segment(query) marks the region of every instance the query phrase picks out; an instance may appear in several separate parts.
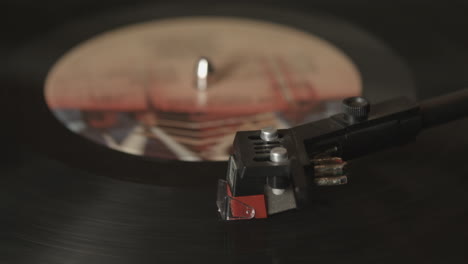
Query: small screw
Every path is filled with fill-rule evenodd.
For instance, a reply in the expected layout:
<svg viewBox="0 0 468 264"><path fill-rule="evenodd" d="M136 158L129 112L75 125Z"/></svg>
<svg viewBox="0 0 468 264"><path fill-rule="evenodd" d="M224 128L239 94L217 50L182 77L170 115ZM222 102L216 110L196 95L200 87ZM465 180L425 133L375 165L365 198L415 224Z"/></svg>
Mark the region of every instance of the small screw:
<svg viewBox="0 0 468 264"><path fill-rule="evenodd" d="M285 189L282 189L272 188L272 193L275 195L282 195L285 191Z"/></svg>
<svg viewBox="0 0 468 264"><path fill-rule="evenodd" d="M273 141L277 139L278 139L278 132L276 128L272 127L265 127L267 128L263 128L261 131L260 137L265 141Z"/></svg>
<svg viewBox="0 0 468 264"><path fill-rule="evenodd" d="M359 122L367 119L370 111L370 103L366 98L362 97L351 97L343 100L342 104L343 110L348 120L348 122L353 123Z"/></svg>
<svg viewBox="0 0 468 264"><path fill-rule="evenodd" d="M274 147L270 152L270 160L274 162L282 162L288 160L288 156L287 149L283 147Z"/></svg>

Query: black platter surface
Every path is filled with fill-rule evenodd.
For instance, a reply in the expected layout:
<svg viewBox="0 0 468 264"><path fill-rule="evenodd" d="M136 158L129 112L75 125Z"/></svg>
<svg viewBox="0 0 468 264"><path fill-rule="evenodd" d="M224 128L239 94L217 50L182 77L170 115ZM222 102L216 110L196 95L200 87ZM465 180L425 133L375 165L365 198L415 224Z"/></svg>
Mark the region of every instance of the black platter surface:
<svg viewBox="0 0 468 264"><path fill-rule="evenodd" d="M320 190L316 193L310 206L300 211L291 211L260 221L221 222L217 215L215 201L216 179L224 177L226 166L224 162L200 162L192 163L157 160L120 153L92 143L68 131L54 119L44 102L42 91L44 79L53 63L65 52L78 42L114 27L161 16L200 14L240 15L232 8L166 9L173 11L161 12L161 6L151 6L144 8L133 8L131 12L109 12L58 29L35 42L24 45L11 56L6 83L8 87L6 95L12 98L7 104L5 119L11 125L1 133L7 139L1 171L2 177L0 207L2 211L0 239L0 260L6 263L155 263L205 262L248 263L309 263L313 261L324 263L360 262L369 263L393 263L399 261L437 263L464 263L468 258L463 245L468 238L467 181L468 167L464 164L468 156L467 121L462 120L424 132L415 142L354 161L350 164L351 180L347 186ZM395 59L386 45L374 45L374 38L349 38L342 30L350 28L345 24L325 24L318 13L306 13L302 22L291 10L273 19L273 12L250 9L242 16L273 20L309 30L332 41L356 61L364 79L363 94L380 99L400 95L415 96L413 78L417 84L428 82L419 78L421 67L412 76L403 60ZM453 87L425 89L417 86L419 98L451 90L463 80L455 80ZM368 44L377 49L378 56L368 56ZM303 21L313 21L312 26L304 26ZM401 37L408 36L409 32L401 32Z"/></svg>

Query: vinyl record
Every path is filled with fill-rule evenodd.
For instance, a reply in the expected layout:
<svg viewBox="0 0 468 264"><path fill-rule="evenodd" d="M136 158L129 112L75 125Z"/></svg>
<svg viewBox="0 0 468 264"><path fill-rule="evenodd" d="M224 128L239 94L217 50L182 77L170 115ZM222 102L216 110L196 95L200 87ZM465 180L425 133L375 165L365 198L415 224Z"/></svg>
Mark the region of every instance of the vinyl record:
<svg viewBox="0 0 468 264"><path fill-rule="evenodd" d="M199 117L200 110L181 100L180 94L173 98L174 91L190 90L189 100L194 100L192 88L169 85L146 89L155 81L154 75L165 71L154 69L171 63L170 52L183 53L183 43L195 44L218 35L227 36L213 39L229 43L237 38L212 32L226 28L243 37L247 29L253 30L250 35L260 40L229 46L219 44L220 56L255 56L255 52L242 55L250 45L258 54L266 44L261 42L277 36L276 42L285 46L271 44L272 53L261 53L268 59L277 57L278 53L298 50L296 58L286 57L288 63L297 64L298 56L306 57L302 61L311 65L302 67L310 80L320 83L304 95L306 116L286 123L285 127L317 118L339 111L339 98L361 93L376 102L395 96L415 96L409 71L402 60L381 42L348 22L323 14L303 14L281 10L238 5L230 6L180 8L176 6L155 6L119 12L112 12L65 26L36 42L19 49L11 58L10 71L11 82L18 94L21 117L16 117L21 131L34 130L34 136L22 135L23 140L30 140L30 145L70 164L109 176L168 185L193 185L200 180L186 171L199 171L207 179L224 173L225 163L213 163L202 160L226 160L229 142L235 131L243 127L222 125L210 130L177 128L203 124L192 120L218 121L252 119L257 125L244 126L244 129L259 129L265 124L278 125L278 115L284 121L291 111L280 110L283 99L276 102L270 90L263 83L255 87L258 73L253 70L253 85L245 81L240 88L229 88L222 83L207 92L217 94L202 111L209 113ZM128 117L127 113L145 109L149 103L152 112L159 112L158 120L171 121L170 125L152 127L152 136L135 126L144 117ZM173 142L191 152L201 152L213 146L209 132L222 137L223 153L193 158L174 154ZM136 149L122 146L122 141L132 137L132 133L157 140ZM162 69L167 70L183 68L185 76L195 64L193 48L186 46L191 61ZM325 100L313 98L334 93L333 89L338 89L330 111L319 110ZM75 131L77 118L83 125L83 119L98 125L89 134ZM127 100L109 104L101 103L115 94L105 94L106 90L125 91L120 95ZM98 123L106 119L119 124L104 137ZM250 106L244 104L250 89L264 93ZM233 93L236 89L240 91L242 102L235 104L218 103L236 99ZM97 162L91 152L105 158L104 163L120 164L121 169ZM104 112L82 112L91 107L90 101L94 100L93 107L103 107ZM211 35L207 37L191 37L189 33L198 31ZM150 90L147 95L138 96L138 88ZM145 84L141 85L135 77L144 75ZM115 152L115 149L140 156L136 157ZM203 47L205 52L216 54L213 49ZM181 162L177 160L201 160L201 162ZM77 103L89 102L84 104L70 104L72 97ZM161 60L161 54L168 55L168 60ZM107 115L109 109L121 111ZM221 25L217 30L206 25ZM177 34L185 38L177 42ZM125 49L131 56L121 55ZM222 108L211 107L213 102ZM170 36L156 31L167 31ZM170 143L160 138L171 138ZM334 68L339 74L334 77ZM299 101L292 99L296 106ZM251 110L253 105L259 110ZM136 170L141 172L134 176Z"/></svg>
<svg viewBox="0 0 468 264"><path fill-rule="evenodd" d="M0 207L3 213L0 222L0 261L7 263L209 263L341 263L345 262L394 263L402 260L431 263L457 263L467 259L464 246L468 233L464 224L467 219L466 205L468 198L466 191L468 169L462 165L467 155L468 143L464 132L468 125L461 121L425 132L416 141L408 145L377 153L350 163L350 183L345 186L321 189L315 193L309 206L301 210L285 212L263 220L224 222L219 219L215 204L217 179L225 177L227 162L185 161L116 150L73 132L54 110L47 98L46 81L53 67L73 49L102 34L143 23L157 23L162 19L222 17L232 19L246 19L286 26L317 37L332 44L347 56L359 72L362 93L374 102L400 95L414 96L410 75L404 63L385 45L361 30L342 20L321 14L304 14L249 7L171 7L151 6L122 12L113 12L66 26L12 54L9 73L11 90L7 120L14 126L8 136L13 139L5 147L9 154L2 162L2 182L0 186ZM447 131L451 131L450 140L446 140Z"/></svg>
<svg viewBox="0 0 468 264"><path fill-rule="evenodd" d="M219 220L216 210L215 199L216 180L210 181L198 172L191 172L204 184L184 188L164 187L116 180L76 168L34 152L24 145L17 153L11 150L7 165L3 159L0 204L2 211L0 241L0 260L5 263L127 263L131 262L146 263L214 262L233 263L306 263L314 261L329 263L354 262L377 263L393 263L403 259L413 262L439 263L446 261L454 263L467 260L464 243L468 237L466 207L467 167L462 165L467 154L466 122L461 121L423 133L415 143L379 153L350 163L351 179L347 186L322 189L316 193L310 206L301 210L289 211L264 220L225 222ZM451 130L451 141L443 138ZM116 168L117 164L107 164Z"/></svg>

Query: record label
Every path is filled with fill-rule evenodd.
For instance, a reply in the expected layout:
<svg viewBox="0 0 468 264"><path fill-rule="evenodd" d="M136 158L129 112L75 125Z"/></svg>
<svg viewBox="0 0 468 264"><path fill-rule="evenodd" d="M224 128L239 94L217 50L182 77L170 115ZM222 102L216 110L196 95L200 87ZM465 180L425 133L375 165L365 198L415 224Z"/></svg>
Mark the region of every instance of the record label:
<svg viewBox="0 0 468 264"><path fill-rule="evenodd" d="M50 71L45 84L45 95L48 106L62 123L71 130L91 140L117 150L132 154L158 158L189 161L227 160L235 132L239 130L255 130L269 126L285 128L324 117L339 111L341 98L362 94L362 83L359 70L347 55L331 43L311 34L294 28L259 20L228 17L186 17L158 20L132 25L104 33L80 44L63 56Z"/></svg>

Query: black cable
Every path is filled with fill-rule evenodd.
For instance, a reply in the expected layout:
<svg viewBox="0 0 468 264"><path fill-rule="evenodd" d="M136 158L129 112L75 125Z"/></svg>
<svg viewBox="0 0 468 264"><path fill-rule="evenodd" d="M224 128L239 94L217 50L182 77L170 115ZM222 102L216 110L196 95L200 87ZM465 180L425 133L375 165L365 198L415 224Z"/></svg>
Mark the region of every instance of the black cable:
<svg viewBox="0 0 468 264"><path fill-rule="evenodd" d="M449 122L463 117L468 116L468 90L466 87L465 89L452 93L427 100L420 103L421 112L422 116L423 128L427 128L435 126Z"/></svg>

